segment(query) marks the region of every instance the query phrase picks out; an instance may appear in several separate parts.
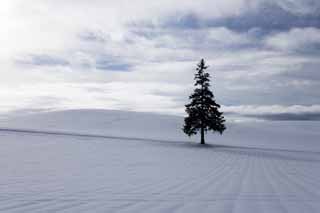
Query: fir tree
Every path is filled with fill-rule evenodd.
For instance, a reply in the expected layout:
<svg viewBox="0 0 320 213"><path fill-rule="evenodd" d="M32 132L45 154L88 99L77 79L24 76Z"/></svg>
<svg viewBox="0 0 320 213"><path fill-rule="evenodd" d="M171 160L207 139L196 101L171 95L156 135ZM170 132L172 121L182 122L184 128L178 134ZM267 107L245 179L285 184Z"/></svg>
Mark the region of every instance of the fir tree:
<svg viewBox="0 0 320 213"><path fill-rule="evenodd" d="M189 136L197 134L199 130L201 134L201 144L205 144L204 136L207 131L218 131L221 135L226 128L224 124L225 120L222 112L219 111L220 105L215 102L214 96L210 89L210 74L204 71L209 67L205 63L203 58L197 66L197 71L194 78L195 82L194 87L195 85L194 93L189 96L189 98L191 101L189 104L185 105L188 116L184 118L185 123L183 129L184 132Z"/></svg>

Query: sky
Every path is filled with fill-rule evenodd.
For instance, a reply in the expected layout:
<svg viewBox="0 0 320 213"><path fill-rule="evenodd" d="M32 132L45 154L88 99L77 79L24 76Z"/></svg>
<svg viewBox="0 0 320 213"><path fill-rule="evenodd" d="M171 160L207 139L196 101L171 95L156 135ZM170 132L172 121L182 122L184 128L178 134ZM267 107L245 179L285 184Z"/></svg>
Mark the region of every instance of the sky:
<svg viewBox="0 0 320 213"><path fill-rule="evenodd" d="M87 108L128 110L180 115L184 115L184 106L188 101L188 97L193 90L193 77L197 63L204 58L209 66L208 72L212 75L212 89L218 103L222 105L222 110L228 115L275 120L320 120L320 1L316 0L166 0L159 1L141 0L76 0L2 0L0 4L0 112L8 112L26 109L42 110Z"/></svg>

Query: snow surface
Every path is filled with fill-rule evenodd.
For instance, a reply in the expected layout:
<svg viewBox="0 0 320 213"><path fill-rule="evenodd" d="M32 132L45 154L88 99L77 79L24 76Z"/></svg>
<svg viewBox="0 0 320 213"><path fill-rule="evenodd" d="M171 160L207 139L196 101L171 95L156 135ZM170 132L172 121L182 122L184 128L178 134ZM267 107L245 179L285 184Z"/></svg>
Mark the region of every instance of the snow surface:
<svg viewBox="0 0 320 213"><path fill-rule="evenodd" d="M143 113L96 110L69 110L69 111L34 113L19 113L2 117L0 123L0 212L154 212L216 212L220 213L233 212L266 212L315 213L320 212L320 127L319 122L253 122L227 123L228 130L223 136L215 135L208 135L207 140L211 145L202 146L194 142L199 138L188 138L181 133L182 118L178 117Z"/></svg>

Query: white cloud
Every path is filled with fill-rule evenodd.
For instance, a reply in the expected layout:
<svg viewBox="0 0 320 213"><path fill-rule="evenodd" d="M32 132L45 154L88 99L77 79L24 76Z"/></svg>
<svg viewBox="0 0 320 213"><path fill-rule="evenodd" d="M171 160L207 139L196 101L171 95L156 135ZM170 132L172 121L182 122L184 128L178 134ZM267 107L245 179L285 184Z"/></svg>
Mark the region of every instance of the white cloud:
<svg viewBox="0 0 320 213"><path fill-rule="evenodd" d="M265 42L268 46L285 51L291 51L293 50L302 51L306 49L306 47L310 49L312 48L312 45L316 45L314 44L320 45L320 30L316 28L310 28L294 28L287 32L283 32L275 34L275 35L267 38Z"/></svg>
<svg viewBox="0 0 320 213"><path fill-rule="evenodd" d="M278 4L284 9L297 14L300 15L312 14L316 14L319 13L320 5L319 1L315 0L282 0L280 1L276 1L277 5Z"/></svg>
<svg viewBox="0 0 320 213"><path fill-rule="evenodd" d="M214 88L223 102L239 104L240 96L247 94L252 95L248 102L259 98L256 93L275 90L269 89L282 83L275 79L269 80L273 75L285 72L293 67L316 60L314 56L295 56L287 54L287 50L293 50L319 42L319 30L314 28L297 29L273 35L262 42L265 46L251 32L236 32L224 27L217 27L198 29L175 29L157 28L158 24L163 27L164 22L169 19L182 17L187 14L193 14L201 20L238 16L256 8L262 1L238 0L219 1L205 0L176 0L152 1L142 0L128 1L122 0L112 1L94 0L90 1L84 0L73 1L69 0L35 0L31 2L20 0L5 0L0 3L0 61L1 65L0 74L0 110L23 108L38 108L43 106L47 108L112 108L179 113L183 110L183 101L192 90L193 73L196 64L201 57L207 59L214 77ZM97 62L101 58L121 64L128 64L131 69L127 72L113 72L107 69L103 70L97 69ZM145 22L155 23L154 28L145 29L138 25ZM32 65L32 60L46 59L47 63ZM51 66L48 62L49 58L52 63L61 61L59 66ZM150 37L138 34L151 33ZM31 63L20 64L16 61ZM306 85L294 83L300 87ZM269 81L275 84L268 85Z"/></svg>
<svg viewBox="0 0 320 213"><path fill-rule="evenodd" d="M228 113L234 113L246 115L259 115L274 114L278 114L289 113L296 114L315 113L320 114L320 105L312 105L308 106L300 105L285 106L281 105L267 105L269 106L263 105L242 105L238 106L223 106L223 110Z"/></svg>
<svg viewBox="0 0 320 213"><path fill-rule="evenodd" d="M183 92L184 88L170 83L165 84L142 82L138 83L119 82L99 83L38 83L21 85L16 88L12 88L12 86L1 87L0 96L3 102L0 112L6 112L21 109L72 109L76 108L111 109L129 110L155 112L165 112L171 114L183 113L183 108L177 105L174 100L174 96L163 95L162 93L174 94Z"/></svg>
<svg viewBox="0 0 320 213"><path fill-rule="evenodd" d="M225 44L227 46L236 45L240 45L253 43L253 39L255 38L249 36L249 34L245 33L240 33L234 32L224 27L220 27L216 28L211 28L208 32L208 38L212 40L212 42L216 42Z"/></svg>

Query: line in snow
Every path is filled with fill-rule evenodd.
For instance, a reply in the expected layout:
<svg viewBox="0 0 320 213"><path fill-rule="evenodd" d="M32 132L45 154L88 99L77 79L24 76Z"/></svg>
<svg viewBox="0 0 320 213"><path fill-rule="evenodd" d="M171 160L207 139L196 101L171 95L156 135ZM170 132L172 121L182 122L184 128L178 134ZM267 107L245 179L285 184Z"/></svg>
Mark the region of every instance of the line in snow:
<svg viewBox="0 0 320 213"><path fill-rule="evenodd" d="M130 137L120 136L104 135L94 134L80 133L72 132L52 131L35 130L29 129L23 129L5 128L0 128L0 132L10 132L25 133L36 134L53 135L70 136L98 138L117 139L125 140L142 141L161 142L180 143L184 143L187 141L170 140L156 139L150 138Z"/></svg>
<svg viewBox="0 0 320 213"><path fill-rule="evenodd" d="M37 130L31 129L6 128L0 128L0 132L5 132L26 133L31 134L54 135L66 136L83 137L95 138L110 139L122 140L135 141L143 141L161 143L168 143L178 145L188 144L192 143L192 145L198 145L198 143L194 142L195 141L190 142L178 140L170 140L150 138L132 137L119 136L94 134L82 133L71 132L57 131ZM224 148L247 149L256 150L277 151L281 151L301 153L320 153L320 152L315 151L297 150L293 150L277 148L268 148L244 146L225 145L217 144L208 144L204 145L208 148L210 147L217 148ZM200 146L203 147L203 145Z"/></svg>

